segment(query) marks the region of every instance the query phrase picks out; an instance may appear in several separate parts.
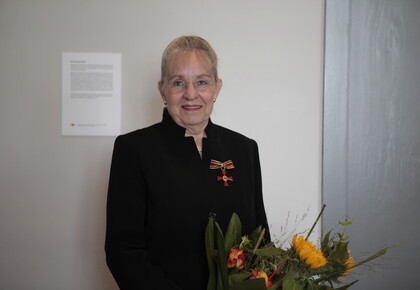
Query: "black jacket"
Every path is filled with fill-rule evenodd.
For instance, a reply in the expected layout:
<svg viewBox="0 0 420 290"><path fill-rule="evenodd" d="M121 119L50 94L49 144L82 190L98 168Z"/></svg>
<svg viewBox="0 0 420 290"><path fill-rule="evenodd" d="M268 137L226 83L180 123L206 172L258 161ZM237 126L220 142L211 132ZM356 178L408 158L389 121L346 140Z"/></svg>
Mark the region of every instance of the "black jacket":
<svg viewBox="0 0 420 290"><path fill-rule="evenodd" d="M177 125L165 109L162 122L149 127L120 136L116 140L112 159L108 195L106 242L105 247L108 266L121 289L206 289L208 272L205 254L204 232L210 213L214 213L224 232L234 211L240 216L243 227L243 234L248 234L259 225L267 226L262 196L261 174L258 151L256 142L240 134L214 124L210 120L206 130L207 138L203 138L203 151L201 159L192 137L185 137L185 129ZM234 168L226 169L226 176L233 179L225 182L219 178L223 176L221 169L210 169L211 159L223 162L232 160Z"/></svg>

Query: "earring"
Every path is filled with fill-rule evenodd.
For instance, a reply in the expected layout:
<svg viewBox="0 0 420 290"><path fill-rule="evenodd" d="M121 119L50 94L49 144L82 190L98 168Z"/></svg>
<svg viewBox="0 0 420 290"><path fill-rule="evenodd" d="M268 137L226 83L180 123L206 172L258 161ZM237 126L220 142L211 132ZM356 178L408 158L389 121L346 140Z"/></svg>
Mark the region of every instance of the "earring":
<svg viewBox="0 0 420 290"><path fill-rule="evenodd" d="M163 100L164 105L168 105L167 104L166 100Z"/></svg>
<svg viewBox="0 0 420 290"><path fill-rule="evenodd" d="M216 98L213 98L213 103L217 102L216 101Z"/></svg>

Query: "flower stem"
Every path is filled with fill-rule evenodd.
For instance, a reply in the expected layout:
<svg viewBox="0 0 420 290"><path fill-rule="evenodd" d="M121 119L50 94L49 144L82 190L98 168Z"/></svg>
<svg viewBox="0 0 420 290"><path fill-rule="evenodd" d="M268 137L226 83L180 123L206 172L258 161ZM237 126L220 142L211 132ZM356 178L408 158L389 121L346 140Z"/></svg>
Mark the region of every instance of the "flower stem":
<svg viewBox="0 0 420 290"><path fill-rule="evenodd" d="M268 278L270 281L274 275L281 269L284 264L284 262L283 262L281 263L280 263L278 267L276 269Z"/></svg>
<svg viewBox="0 0 420 290"><path fill-rule="evenodd" d="M322 215L326 206L324 203L321 209L321 211L318 216L310 230L305 239L306 240L308 239L316 225L318 221Z"/></svg>
<svg viewBox="0 0 420 290"><path fill-rule="evenodd" d="M255 245L253 250L253 254L255 254L256 251L259 247L264 237L266 231L264 227L260 233L259 237L256 244Z"/></svg>

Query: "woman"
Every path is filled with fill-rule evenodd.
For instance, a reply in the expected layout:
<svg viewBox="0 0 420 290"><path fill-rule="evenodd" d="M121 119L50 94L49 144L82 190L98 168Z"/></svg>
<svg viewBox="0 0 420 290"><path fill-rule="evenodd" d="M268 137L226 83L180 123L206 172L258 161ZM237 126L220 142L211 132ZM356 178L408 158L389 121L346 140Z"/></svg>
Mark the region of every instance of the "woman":
<svg viewBox="0 0 420 290"><path fill-rule="evenodd" d="M233 212L239 213L245 234L259 225L267 226L263 202L259 156L256 142L244 136L212 123L209 117L223 83L217 74L217 56L211 47L204 39L193 36L183 36L172 41L163 53L161 79L157 85L165 106L162 122L149 127L120 136L116 139L112 161L108 195L106 244L107 264L121 289L206 289L208 272L205 254L204 233L210 212L216 214L216 219L224 231Z"/></svg>

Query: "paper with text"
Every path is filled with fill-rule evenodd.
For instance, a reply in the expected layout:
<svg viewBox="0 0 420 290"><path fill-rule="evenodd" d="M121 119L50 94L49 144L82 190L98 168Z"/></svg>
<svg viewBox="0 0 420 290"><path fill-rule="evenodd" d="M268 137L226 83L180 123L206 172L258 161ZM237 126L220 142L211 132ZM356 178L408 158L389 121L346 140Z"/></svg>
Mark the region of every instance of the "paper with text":
<svg viewBox="0 0 420 290"><path fill-rule="evenodd" d="M120 134L121 128L121 54L113 53L68 53L66 52L62 54L62 135L95 136L115 136Z"/></svg>

